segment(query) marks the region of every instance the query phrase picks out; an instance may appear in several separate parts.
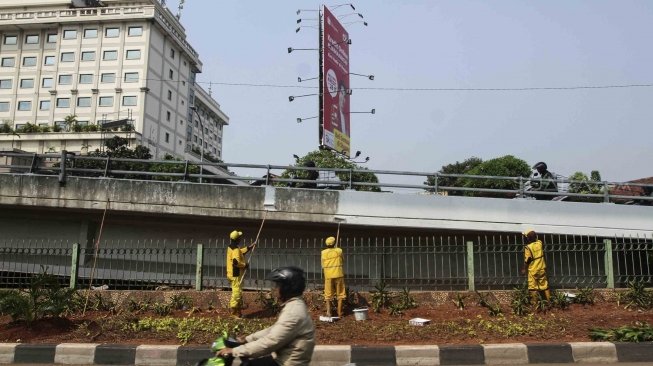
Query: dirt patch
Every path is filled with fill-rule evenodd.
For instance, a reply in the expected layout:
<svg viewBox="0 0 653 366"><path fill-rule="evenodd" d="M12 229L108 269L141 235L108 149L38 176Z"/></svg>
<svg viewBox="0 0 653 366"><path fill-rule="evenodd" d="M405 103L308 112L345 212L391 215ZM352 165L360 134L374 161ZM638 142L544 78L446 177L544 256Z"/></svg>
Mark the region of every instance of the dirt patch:
<svg viewBox="0 0 653 366"><path fill-rule="evenodd" d="M556 342L589 341L589 329L595 327L610 328L641 323L653 323L653 311L626 310L608 294L599 296L601 300L594 305L571 304L567 310L555 309L518 317L511 313L508 292L492 293L492 301L501 306L502 315L490 316L488 309L477 304L477 295L467 293L465 310L459 310L454 303L455 293L415 293L417 308L406 310L401 314L391 315L387 308L378 313L369 310L367 321L356 321L350 307L345 318L333 323L319 322L318 317L324 314L324 305L318 292L312 292L305 296L315 323L317 344L377 345L510 343L515 342ZM250 331L263 328L274 322L275 317L261 301L258 293L246 293L245 318L237 320L230 318L225 306L229 291L207 291L199 293L190 291L183 293L193 298L193 306L171 311L163 315L152 310L155 304L168 302L172 295L163 293L134 293L130 294L105 292L101 296L113 301L113 306L106 310L94 310L70 315L65 318L40 319L29 326L22 322L12 322L8 316L0 317L0 342L49 343L79 342L86 343L151 344L175 344L206 345L215 337L220 327ZM431 323L422 327L409 325L408 320L416 317L429 319ZM359 304L370 303L368 295L360 295ZM150 308L135 309L135 304L150 303Z"/></svg>

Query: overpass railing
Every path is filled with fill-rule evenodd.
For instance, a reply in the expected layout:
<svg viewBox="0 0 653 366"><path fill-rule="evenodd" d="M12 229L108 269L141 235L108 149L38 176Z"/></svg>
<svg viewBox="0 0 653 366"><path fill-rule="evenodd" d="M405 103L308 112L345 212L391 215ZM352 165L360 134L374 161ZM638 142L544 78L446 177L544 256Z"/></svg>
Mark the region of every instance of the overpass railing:
<svg viewBox="0 0 653 366"><path fill-rule="evenodd" d="M61 154L39 154L8 152L0 152L0 173L57 175L61 183L65 183L68 176L77 176L166 181L182 181L209 184L221 184L239 181L248 184L327 189L351 189L369 191L386 191L446 195L462 195L482 197L540 199L560 201L609 202L653 206L653 184L618 182L495 176L444 174L437 172L420 172L364 169L314 168L295 166L199 162L175 160L147 160L106 157L79 156L62 150ZM547 183L556 183L560 189L555 191L533 189L534 184L541 186ZM321 177L316 180L303 179L309 171L318 171ZM239 174L229 171L234 168L241 170ZM216 171L224 174L216 175Z"/></svg>
<svg viewBox="0 0 653 366"><path fill-rule="evenodd" d="M225 266L227 241L196 242L192 240L176 241L131 240L78 243L43 240L18 240L0 239L0 287L15 287L27 285L31 276L44 270L55 275L67 286L85 288L106 286L111 289L155 289L161 286L202 289L229 287ZM511 289L524 283L527 279L520 274L524 259L524 245L520 236L496 236L341 237L340 246L344 251L346 284L351 288L360 291L371 290L382 281L395 290L405 287L416 290L462 290ZM559 235L543 235L548 278L554 288L596 287L601 288L626 287L629 281L641 281L650 286L653 279L653 237L602 237ZM323 283L320 255L324 238L290 239L261 238L252 258L243 284L249 288L263 288L269 285L264 280L266 274L278 266L297 265L307 271L309 287L320 288Z"/></svg>

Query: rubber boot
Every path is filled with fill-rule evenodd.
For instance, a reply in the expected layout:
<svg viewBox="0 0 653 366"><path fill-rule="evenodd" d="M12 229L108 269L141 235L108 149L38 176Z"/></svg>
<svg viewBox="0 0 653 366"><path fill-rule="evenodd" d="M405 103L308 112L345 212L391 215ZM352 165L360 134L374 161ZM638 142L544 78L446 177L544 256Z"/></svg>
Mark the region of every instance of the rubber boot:
<svg viewBox="0 0 653 366"><path fill-rule="evenodd" d="M242 316L241 310L238 308L231 308L230 311L231 315L236 318L241 318Z"/></svg>
<svg viewBox="0 0 653 366"><path fill-rule="evenodd" d="M534 290L529 290L531 301L531 305L536 305L539 299L539 296L538 291Z"/></svg>
<svg viewBox="0 0 653 366"><path fill-rule="evenodd" d="M326 313L328 317L330 317L332 316L331 301L327 300L329 301L326 301Z"/></svg>
<svg viewBox="0 0 653 366"><path fill-rule="evenodd" d="M337 302L337 309L338 317L343 318L343 299L338 299Z"/></svg>
<svg viewBox="0 0 653 366"><path fill-rule="evenodd" d="M544 298L548 301L549 301L551 296L550 291L549 289L543 291L544 295Z"/></svg>

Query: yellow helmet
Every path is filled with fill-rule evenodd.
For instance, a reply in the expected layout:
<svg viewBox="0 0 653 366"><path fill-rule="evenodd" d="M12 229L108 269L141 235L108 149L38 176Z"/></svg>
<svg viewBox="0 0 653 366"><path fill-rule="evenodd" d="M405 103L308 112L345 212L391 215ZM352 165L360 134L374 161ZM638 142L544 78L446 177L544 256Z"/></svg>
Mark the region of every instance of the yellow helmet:
<svg viewBox="0 0 653 366"><path fill-rule="evenodd" d="M535 233L534 230L530 229L527 229L525 230L521 233L525 236L526 236L530 235L528 234L532 232L533 233Z"/></svg>
<svg viewBox="0 0 653 366"><path fill-rule="evenodd" d="M332 237L328 237L325 241L325 244L329 247L331 247L335 245L336 241L335 237L331 236Z"/></svg>
<svg viewBox="0 0 653 366"><path fill-rule="evenodd" d="M232 240L236 240L241 237L243 233L237 230L235 230L230 233L230 239Z"/></svg>

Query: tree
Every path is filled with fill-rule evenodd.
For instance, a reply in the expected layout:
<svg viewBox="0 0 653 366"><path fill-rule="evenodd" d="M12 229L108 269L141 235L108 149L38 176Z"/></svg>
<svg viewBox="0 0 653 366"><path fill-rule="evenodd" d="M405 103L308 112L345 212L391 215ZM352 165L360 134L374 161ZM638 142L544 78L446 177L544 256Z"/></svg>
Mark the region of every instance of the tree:
<svg viewBox="0 0 653 366"><path fill-rule="evenodd" d="M475 157L470 157L462 162L458 162L442 166L438 173L443 174L468 174L469 171L482 163L482 159ZM455 187L462 186L461 178L457 177L438 177L438 186ZM429 176L424 184L435 186L435 176ZM448 195L463 195L464 191L448 191ZM428 191L433 192L433 189L428 189Z"/></svg>
<svg viewBox="0 0 653 366"><path fill-rule="evenodd" d="M569 180L572 181L569 185L568 191L571 193L584 194L603 194L603 184L601 184L602 180L599 171L591 171L589 178L584 172L577 171L570 176ZM600 202L604 199L595 197L570 197L569 201L586 202Z"/></svg>
<svg viewBox="0 0 653 366"><path fill-rule="evenodd" d="M361 170L367 170L367 168L362 167L346 159L330 150L315 150L296 160L296 167L306 166L307 162L311 161L315 163L316 167L321 168L331 168ZM367 172L351 172L352 189L359 191L367 191L380 192L379 186L368 186L356 185L356 183L378 183L378 179L375 174ZM305 170L297 170L291 169L283 172L281 177L288 179L292 177L299 179L308 179L308 175L309 171ZM336 175L340 181L348 183L334 188L337 189L343 189L349 186L350 176L350 172L336 172Z"/></svg>
<svg viewBox="0 0 653 366"><path fill-rule="evenodd" d="M479 164L467 172L468 175L518 177L528 178L531 173L531 167L523 160L510 155L509 155L485 161ZM461 178L462 187L473 188L497 189L512 190L519 189L519 180L513 180L485 179L469 178ZM476 192L468 191L464 194L469 196L486 197L512 198L514 195L508 193Z"/></svg>

